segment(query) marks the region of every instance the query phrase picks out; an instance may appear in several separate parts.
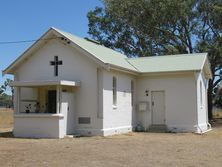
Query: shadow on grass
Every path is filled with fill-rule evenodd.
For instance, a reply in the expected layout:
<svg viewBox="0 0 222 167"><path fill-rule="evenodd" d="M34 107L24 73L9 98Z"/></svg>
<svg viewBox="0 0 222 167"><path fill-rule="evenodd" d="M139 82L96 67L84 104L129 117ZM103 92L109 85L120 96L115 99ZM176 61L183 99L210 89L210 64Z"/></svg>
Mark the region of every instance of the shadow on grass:
<svg viewBox="0 0 222 167"><path fill-rule="evenodd" d="M214 119L210 121L210 123L212 126L213 127L222 127L222 118L214 118Z"/></svg>

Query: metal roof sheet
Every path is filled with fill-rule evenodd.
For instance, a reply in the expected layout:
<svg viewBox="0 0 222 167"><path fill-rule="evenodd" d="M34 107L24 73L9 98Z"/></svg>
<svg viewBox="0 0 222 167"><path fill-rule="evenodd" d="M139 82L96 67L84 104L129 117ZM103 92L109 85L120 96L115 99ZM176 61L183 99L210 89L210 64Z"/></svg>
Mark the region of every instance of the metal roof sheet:
<svg viewBox="0 0 222 167"><path fill-rule="evenodd" d="M118 66L130 70L136 71L136 69L126 61L127 56L124 55L118 52L106 47L102 45L91 42L86 39L80 38L71 34L55 28L52 29L54 29L58 32L63 35L76 44L91 54L95 57L100 60L104 63L108 63L112 65Z"/></svg>
<svg viewBox="0 0 222 167"><path fill-rule="evenodd" d="M176 55L156 56L140 58L131 58L127 59L129 63L133 65L139 72L148 73L160 72L187 71L191 71L200 70L202 69L207 56L207 53L198 53L194 54L186 54Z"/></svg>

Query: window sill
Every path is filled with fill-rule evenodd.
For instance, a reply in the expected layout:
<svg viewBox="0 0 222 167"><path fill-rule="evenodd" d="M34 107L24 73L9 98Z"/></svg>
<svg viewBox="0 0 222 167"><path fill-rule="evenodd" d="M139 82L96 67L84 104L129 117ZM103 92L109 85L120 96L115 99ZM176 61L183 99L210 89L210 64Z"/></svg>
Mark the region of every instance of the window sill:
<svg viewBox="0 0 222 167"><path fill-rule="evenodd" d="M17 118L22 118L27 117L32 118L36 117L35 118L39 117L43 118L43 117L47 118L46 117L56 118L54 117L63 118L63 115L61 114L55 114L57 113L51 114L46 113L48 114L46 114L42 113L44 114L41 114L37 113L39 114L35 113L19 113L17 114L18 113L14 114L14 117Z"/></svg>
<svg viewBox="0 0 222 167"><path fill-rule="evenodd" d="M113 105L113 109L117 109L117 106L115 105Z"/></svg>

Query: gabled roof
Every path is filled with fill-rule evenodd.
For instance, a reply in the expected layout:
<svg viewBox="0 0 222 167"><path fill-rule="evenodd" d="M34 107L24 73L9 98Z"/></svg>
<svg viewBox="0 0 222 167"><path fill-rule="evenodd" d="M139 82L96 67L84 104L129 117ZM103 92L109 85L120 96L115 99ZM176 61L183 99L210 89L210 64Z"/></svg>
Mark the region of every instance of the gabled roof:
<svg viewBox="0 0 222 167"><path fill-rule="evenodd" d="M170 72L199 71L205 69L210 77L212 76L211 74L209 62L207 58L207 53L187 54L176 55L158 56L139 58L128 58L124 55L118 52L96 43L82 38L80 38L71 34L55 28L51 28L39 39L49 38L55 36L60 38L61 37L67 38L73 44L79 48L87 53L88 55L97 60L105 65L112 66L118 69L122 69L133 72L140 73L155 73ZM26 59L37 49L47 41L42 40L38 40L8 67L3 71L3 74L13 74L16 68Z"/></svg>

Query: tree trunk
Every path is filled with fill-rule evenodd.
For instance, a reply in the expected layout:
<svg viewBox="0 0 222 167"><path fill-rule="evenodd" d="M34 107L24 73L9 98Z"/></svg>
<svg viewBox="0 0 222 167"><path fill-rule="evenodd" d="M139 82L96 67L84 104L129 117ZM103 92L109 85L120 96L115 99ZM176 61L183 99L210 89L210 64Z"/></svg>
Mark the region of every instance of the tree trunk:
<svg viewBox="0 0 222 167"><path fill-rule="evenodd" d="M208 91L208 119L211 120L213 119L213 112L212 114L213 106L213 100L212 102L213 98L212 96L213 88L213 80L209 80Z"/></svg>

